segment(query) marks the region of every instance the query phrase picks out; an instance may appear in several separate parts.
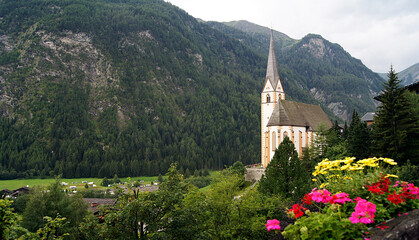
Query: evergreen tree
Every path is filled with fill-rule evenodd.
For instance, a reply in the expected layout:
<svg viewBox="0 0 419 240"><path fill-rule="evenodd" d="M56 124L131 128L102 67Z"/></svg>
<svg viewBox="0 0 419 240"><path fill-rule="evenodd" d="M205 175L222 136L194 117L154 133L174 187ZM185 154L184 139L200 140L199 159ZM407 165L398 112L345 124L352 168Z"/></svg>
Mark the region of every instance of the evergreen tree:
<svg viewBox="0 0 419 240"><path fill-rule="evenodd" d="M286 198L291 198L294 200L298 200L310 189L310 185L306 183L311 181L309 179L310 175L305 172L300 159L298 158L298 154L293 143L286 137L275 151L275 155L267 167L265 173L260 182L258 190L265 194L279 194Z"/></svg>
<svg viewBox="0 0 419 240"><path fill-rule="evenodd" d="M349 128L347 140L348 146L348 151L350 155L360 159L368 157L370 155L371 149L370 131L367 126L366 123L362 122L357 112L354 110L352 115L352 119Z"/></svg>
<svg viewBox="0 0 419 240"><path fill-rule="evenodd" d="M384 83L384 89L381 95L377 99L383 105L379 106L374 119L374 145L379 156L392 158L396 160L400 163L405 163L409 158L413 164L418 164L418 158L419 144L417 132L419 131L417 122L414 118L412 111L413 108L406 96L406 89L400 86L400 81L398 78L397 73L391 68L387 78L389 78L388 82Z"/></svg>

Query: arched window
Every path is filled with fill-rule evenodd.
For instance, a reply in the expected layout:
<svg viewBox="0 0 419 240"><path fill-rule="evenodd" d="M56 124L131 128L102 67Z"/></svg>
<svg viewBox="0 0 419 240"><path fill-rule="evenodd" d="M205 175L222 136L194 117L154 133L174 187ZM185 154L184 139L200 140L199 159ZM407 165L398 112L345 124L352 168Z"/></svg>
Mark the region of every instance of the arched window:
<svg viewBox="0 0 419 240"><path fill-rule="evenodd" d="M271 95L267 94L266 101L268 104L270 101L270 96Z"/></svg>
<svg viewBox="0 0 419 240"><path fill-rule="evenodd" d="M286 131L284 131L283 135L283 139L284 138L288 136L288 132Z"/></svg>
<svg viewBox="0 0 419 240"><path fill-rule="evenodd" d="M272 132L272 150L273 152L276 148L276 132Z"/></svg>

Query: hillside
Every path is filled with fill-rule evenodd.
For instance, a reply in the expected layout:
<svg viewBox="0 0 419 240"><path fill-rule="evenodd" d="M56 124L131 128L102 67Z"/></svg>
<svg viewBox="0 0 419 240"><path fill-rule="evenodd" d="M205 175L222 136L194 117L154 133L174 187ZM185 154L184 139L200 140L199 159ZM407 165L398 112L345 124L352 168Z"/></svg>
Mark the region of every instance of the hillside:
<svg viewBox="0 0 419 240"><path fill-rule="evenodd" d="M253 29L254 35L223 24L201 22L180 9L161 0L21 0L2 0L0 6L0 104L0 179L23 177L61 175L66 178L85 177L156 175L166 172L171 162L178 162L182 171L200 169L219 169L238 161L248 164L260 162L260 94L265 75L269 35ZM298 41L276 32L280 74L289 99L322 105L328 114L333 117L333 112L345 119L353 108L362 113L374 107L368 95L373 89L375 79L359 60L354 60L340 47L314 35L310 35ZM235 23L234 27L243 27L247 24ZM324 55L319 55L321 49L327 50Z"/></svg>
<svg viewBox="0 0 419 240"><path fill-rule="evenodd" d="M239 160L246 164L258 162L260 158L259 143L260 112L259 91L263 82L265 61L236 40L199 22L181 9L159 0L147 1L129 0L125 1L87 0L70 1L54 0L0 1L1 28L0 85L0 150L0 178L8 178L62 174L65 178L78 177L112 177L115 173L119 176L154 175L166 172L170 163L178 161L182 170L190 170L208 168L217 169Z"/></svg>
<svg viewBox="0 0 419 240"><path fill-rule="evenodd" d="M375 109L375 104L372 99L381 89L383 80L369 69L359 60L354 58L341 47L337 44L331 43L319 35L310 34L299 40L295 40L282 33L274 31L274 35L278 43L277 52L280 75L285 89L292 99L314 104L320 104L329 110L329 116L334 114L344 120L348 120L354 108L361 114ZM267 50L269 46L269 37L270 29L244 21L224 23L223 24L211 23L211 26L224 32L239 40L262 56L267 56ZM228 28L232 27L242 34L236 33ZM243 32L248 34L248 38L243 37ZM258 44L260 47L253 47Z"/></svg>

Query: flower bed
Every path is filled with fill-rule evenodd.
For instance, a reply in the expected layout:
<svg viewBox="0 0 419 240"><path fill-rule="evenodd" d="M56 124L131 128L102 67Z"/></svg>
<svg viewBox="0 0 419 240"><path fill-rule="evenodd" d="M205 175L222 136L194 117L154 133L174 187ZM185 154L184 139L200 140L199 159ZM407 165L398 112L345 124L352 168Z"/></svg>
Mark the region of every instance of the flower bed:
<svg viewBox="0 0 419 240"><path fill-rule="evenodd" d="M297 219L295 223L286 227L281 234L287 239L368 239L370 228L386 229L385 220L400 216L411 210L419 208L419 188L408 182L394 181L399 177L389 174L389 167L397 164L394 160L386 158L373 158L363 159L355 162L355 158L347 158L343 160L330 161L326 159L317 165L313 174L313 179L319 187L306 194L302 200L302 204L296 204L287 212L290 217ZM310 212L303 205L315 205L320 212ZM271 225L271 229L278 229ZM276 224L280 226L279 220Z"/></svg>

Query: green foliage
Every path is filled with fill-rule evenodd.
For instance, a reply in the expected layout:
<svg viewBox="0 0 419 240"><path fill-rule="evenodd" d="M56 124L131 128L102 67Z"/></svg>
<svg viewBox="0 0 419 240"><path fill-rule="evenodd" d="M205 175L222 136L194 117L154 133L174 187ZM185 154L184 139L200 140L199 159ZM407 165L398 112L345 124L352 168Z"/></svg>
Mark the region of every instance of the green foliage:
<svg viewBox="0 0 419 240"><path fill-rule="evenodd" d="M258 190L263 193L268 194L279 194L286 198L291 198L294 200L299 200L310 187L310 180L310 176L304 169L293 144L287 136L281 143L275 151L275 155L265 170L265 174L260 181Z"/></svg>
<svg viewBox="0 0 419 240"><path fill-rule="evenodd" d="M363 239L364 232L368 229L365 225L356 224L352 224L346 215L342 216L339 212L334 212L329 209L328 214L324 214L316 212L310 213L308 217L303 217L298 220L295 224L287 226L282 234L285 238L290 239L302 240L309 239L319 239L317 240L326 239Z"/></svg>
<svg viewBox="0 0 419 240"><path fill-rule="evenodd" d="M413 183L417 186L419 185L419 166L417 165L412 165L410 161L408 160L405 164L401 166L397 169L396 174L401 180Z"/></svg>
<svg viewBox="0 0 419 240"><path fill-rule="evenodd" d="M71 237L77 237L78 232L76 231L77 227L82 221L87 214L87 207L79 194L69 197L61 188L60 179L56 179L56 182L50 185L47 189L41 188L35 188L33 191L24 211L22 225L30 231L35 232L37 229L45 227L46 222L44 220L45 217L56 218L54 217L61 216L69 220L69 224L58 229L59 230L58 234L60 235L64 233L71 233Z"/></svg>
<svg viewBox="0 0 419 240"><path fill-rule="evenodd" d="M232 173L235 174L239 175L240 176L244 176L244 175L247 171L245 166L244 166L242 162L236 161L238 162L236 162L229 168Z"/></svg>
<svg viewBox="0 0 419 240"><path fill-rule="evenodd" d="M376 99L381 102L381 106L379 106L374 119L374 145L378 154L381 156L398 159L401 164L405 163L409 159L414 165L418 165L419 153L419 138L418 134L419 130L418 120L414 118L415 116L415 112L413 107L407 97L406 89L400 86L400 81L397 75L391 67L388 77L388 81L384 85L384 90L381 95Z"/></svg>
<svg viewBox="0 0 419 240"><path fill-rule="evenodd" d="M207 186L211 184L212 178L209 176L201 176L197 177L192 177L185 180L186 183L189 183L197 187L198 188L202 188Z"/></svg>
<svg viewBox="0 0 419 240"><path fill-rule="evenodd" d="M19 226L18 215L14 213L12 208L11 207L12 202L6 199L0 199L0 238L3 239L17 239L18 237L19 236L25 232L25 231L26 230Z"/></svg>
<svg viewBox="0 0 419 240"><path fill-rule="evenodd" d="M348 152L349 156L357 157L358 159L365 158L371 155L371 139L370 135L371 135L370 131L365 122L361 122L361 120L357 112L354 109L352 117L352 120L349 127L347 141Z"/></svg>
<svg viewBox="0 0 419 240"><path fill-rule="evenodd" d="M70 235L68 233L64 233L60 234L61 230L68 222L66 222L66 218L64 216L63 218L57 217L54 219L45 215L44 220L46 222L45 226L39 229L34 233L29 233L24 236L25 239L42 240L63 240L65 236L66 236Z"/></svg>

